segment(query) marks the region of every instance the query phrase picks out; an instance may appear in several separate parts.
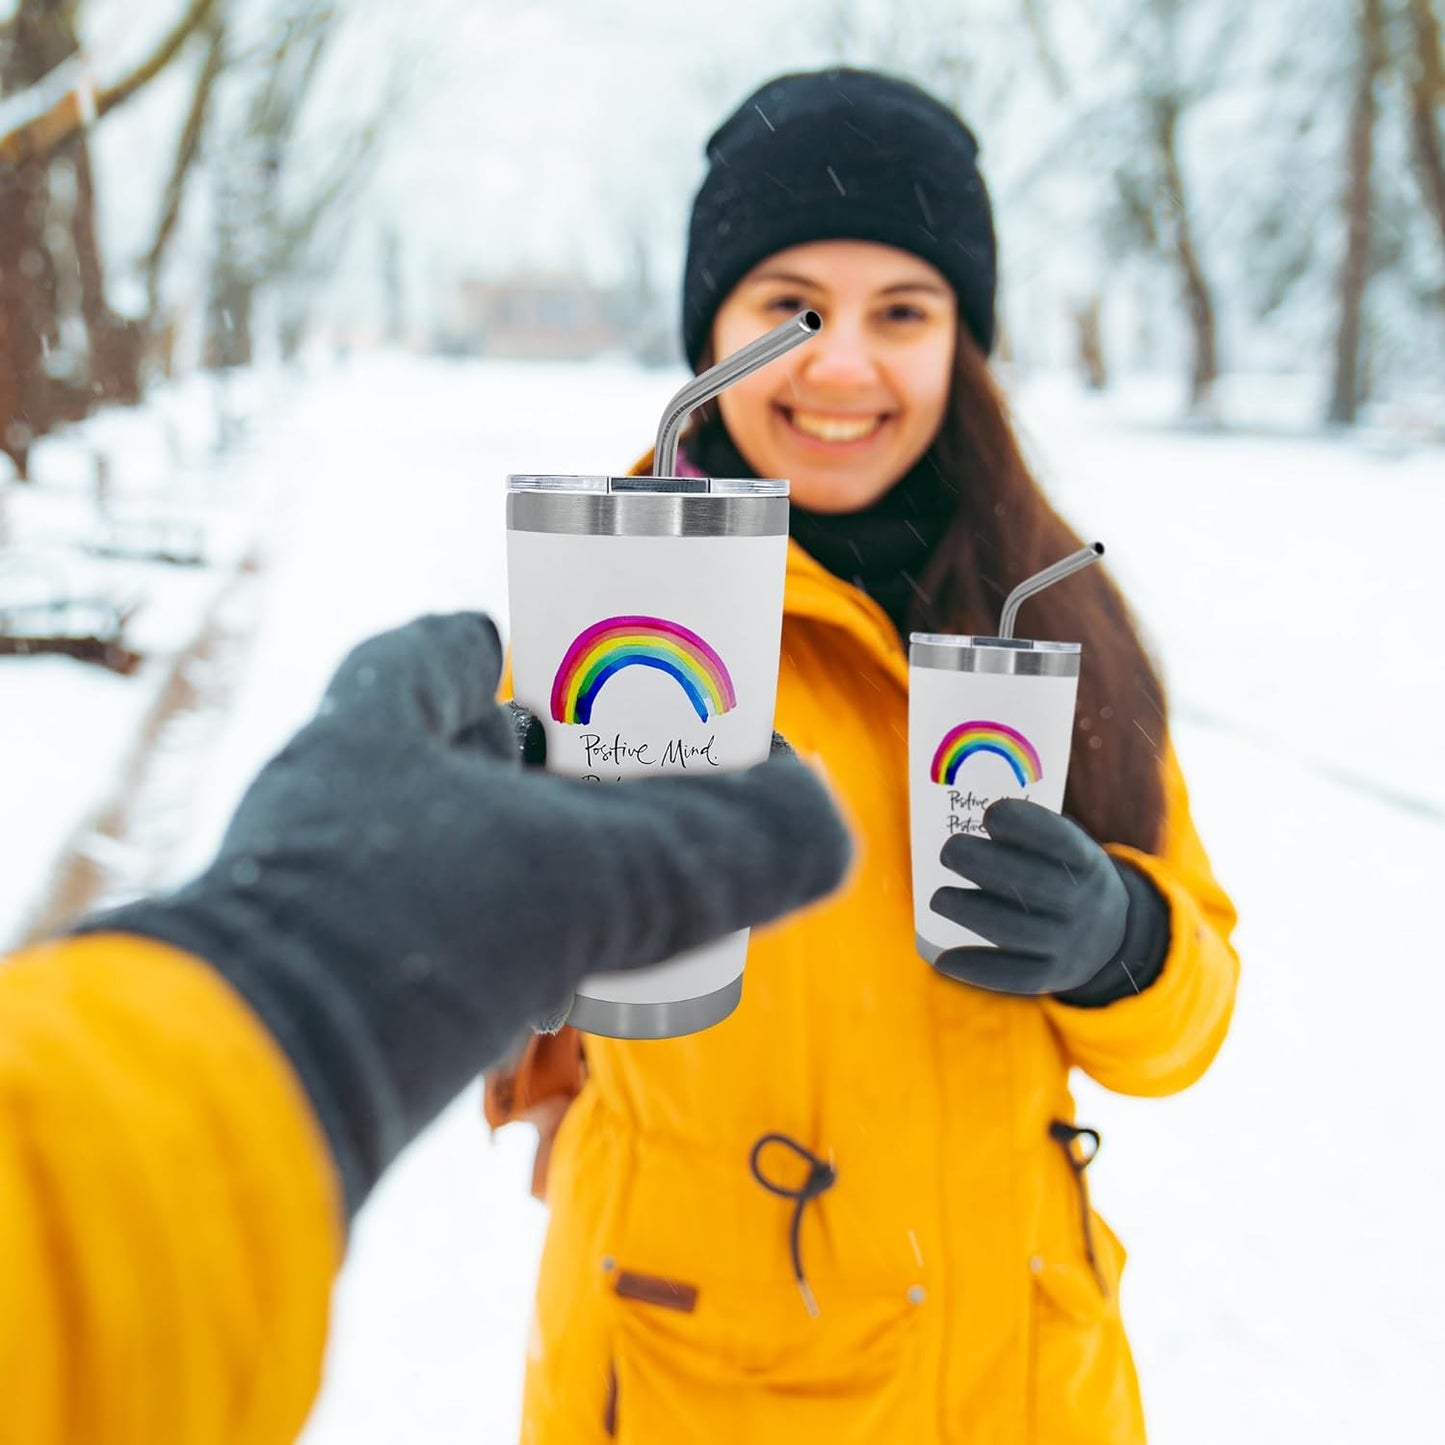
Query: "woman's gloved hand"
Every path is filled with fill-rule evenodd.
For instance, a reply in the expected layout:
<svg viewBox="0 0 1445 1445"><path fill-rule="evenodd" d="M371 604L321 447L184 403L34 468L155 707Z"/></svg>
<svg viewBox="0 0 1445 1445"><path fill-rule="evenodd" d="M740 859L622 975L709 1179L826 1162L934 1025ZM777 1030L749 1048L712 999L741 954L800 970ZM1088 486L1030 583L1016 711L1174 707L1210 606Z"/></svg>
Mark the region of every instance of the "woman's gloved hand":
<svg viewBox="0 0 1445 1445"><path fill-rule="evenodd" d="M797 760L777 757L746 772L708 777L665 777L600 786L522 767L515 725L493 700L503 659L496 628L480 613L425 618L361 644L341 665L315 718L260 772L240 804L213 863L200 877L167 898L142 900L86 922L84 932L134 932L170 943L212 964L245 998L294 1063L333 1146L352 1213L397 1152L530 1023L558 1012L583 974L655 963L743 927L769 921L830 891L841 879L851 851L847 835L822 783Z"/></svg>
<svg viewBox="0 0 1445 1445"><path fill-rule="evenodd" d="M1141 871L1111 856L1071 820L1020 798L993 802L982 818L988 836L957 834L945 843L941 856L944 865L978 885L974 888L940 888L930 902L935 912L989 940L996 947L961 947L943 952L934 965L946 975L987 990L1020 995L1051 994L1080 1007L1099 1007L1141 991L1157 978L1169 949L1168 905Z"/></svg>

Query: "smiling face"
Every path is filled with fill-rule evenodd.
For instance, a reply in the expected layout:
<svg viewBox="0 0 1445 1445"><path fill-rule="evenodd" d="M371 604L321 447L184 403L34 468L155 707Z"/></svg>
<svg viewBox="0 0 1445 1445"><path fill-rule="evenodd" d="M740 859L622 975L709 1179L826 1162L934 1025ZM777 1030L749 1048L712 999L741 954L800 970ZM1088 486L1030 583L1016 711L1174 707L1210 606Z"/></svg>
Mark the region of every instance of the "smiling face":
<svg viewBox="0 0 1445 1445"><path fill-rule="evenodd" d="M717 312L711 333L714 358L728 355L808 306L823 318L822 333L723 392L718 401L722 418L737 449L760 476L790 479L795 503L815 512L842 513L864 509L890 489L924 453L940 427L948 401L957 329L957 302L948 281L927 261L887 245L853 240L834 240L791 247L764 260L742 279Z"/></svg>

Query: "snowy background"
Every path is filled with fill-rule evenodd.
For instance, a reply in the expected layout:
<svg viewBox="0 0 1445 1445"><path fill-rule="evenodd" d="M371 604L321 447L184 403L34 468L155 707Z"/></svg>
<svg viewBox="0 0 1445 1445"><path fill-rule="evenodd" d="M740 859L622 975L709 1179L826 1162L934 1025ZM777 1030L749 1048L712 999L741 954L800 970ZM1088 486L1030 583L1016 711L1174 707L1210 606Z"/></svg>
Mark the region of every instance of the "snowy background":
<svg viewBox="0 0 1445 1445"><path fill-rule="evenodd" d="M1445 528L1445 456L1372 438L1328 442L1292 432L1288 391L1277 397L1274 434L1180 435L1147 384L1101 402L1083 398L1069 378L1038 376L1017 391L1020 419L1059 502L1084 534L1099 536L1154 636L1173 690L1177 740L1206 847L1239 908L1244 973L1235 1028L1211 1075L1180 1099L1137 1103L1082 1089L1081 1117L1101 1127L1107 1143L1091 1174L1096 1200L1132 1249L1125 1298L1156 1441L1435 1441L1445 1399L1445 1246L1437 1219L1445 1171L1438 1101L1438 1033L1445 988L1436 900L1445 867L1445 769L1432 710L1442 695L1437 539ZM593 470L630 461L679 376L614 364L535 366L447 363L383 354L256 389L261 415L218 488L266 500L249 513L263 569L236 602L225 709L164 730L134 812L140 845L109 844L112 887L162 884L203 863L245 780L313 706L330 670L353 640L426 609L479 606L505 618L503 482L508 469ZM328 1380L307 1445L508 1440L514 1435L530 1288L545 1212L528 1198L529 1130L489 1139L471 1092L412 1150L366 1209L340 1286ZM25 902L15 880L40 878L38 849L107 795L152 664L125 681L71 662L0 665L0 717L9 729L6 795L24 800L3 827L6 903L16 927ZM165 395L134 420L140 423L199 400ZM53 497L68 494L57 440Z"/></svg>
<svg viewBox="0 0 1445 1445"><path fill-rule="evenodd" d="M620 469L643 449L681 376L671 336L683 225L706 134L768 74L843 59L910 73L959 105L978 131L1000 226L1007 379L1033 462L1075 527L1102 541L1162 660L1197 825L1239 912L1243 976L1234 1030L1210 1076L1180 1099L1130 1102L1080 1084L1080 1116L1106 1139L1090 1185L1132 1252L1123 1297L1156 1443L1438 1441L1445 1412L1445 1241L1437 1221L1445 1173L1437 1062L1445 980L1437 901L1445 871L1445 652L1445 234L1425 202L1408 136L1417 0L1386 0L1370 203L1374 241L1362 310L1357 424L1324 430L1340 325L1348 149L1363 0L1098 0L912 0L737 0L713 14L662 1L211 0L226 25L227 57L153 299L143 263L207 48L198 41L90 135L106 305L167 337L169 370L148 350L143 405L106 408L38 439L24 484L0 455L0 609L53 596L137 603L125 640L144 657L130 677L61 657L0 658L0 946L54 927L76 908L180 880L204 863L248 777L311 711L331 670L353 641L424 610L481 607L506 622L502 488L508 471ZM405 1156L363 1213L337 1293L332 1357L306 1445L471 1444L514 1439L532 1280L546 1215L529 1197L530 1131L489 1137L472 1090ZM491 359L459 323L463 285L530 285L541 277L609 294L616 338L590 361ZM79 0L78 36L104 79L143 58L180 9L176 0ZM1216 313L1220 378L1203 403L1187 394L1194 340L1181 296L1179 225L1186 218ZM290 123L259 109L285 45L309 25L325 40ZM63 284L39 365L86 381L86 319ZM105 555L118 536L199 542L199 566ZM52 175L58 219L38 239L66 280L74 176ZM1077 372L1081 317L1097 302L1107 388L1087 390ZM1177 178L1158 174L1159 103L1177 107ZM199 369L235 339L244 303L253 345L229 370ZM0 45L0 139L21 107Z"/></svg>

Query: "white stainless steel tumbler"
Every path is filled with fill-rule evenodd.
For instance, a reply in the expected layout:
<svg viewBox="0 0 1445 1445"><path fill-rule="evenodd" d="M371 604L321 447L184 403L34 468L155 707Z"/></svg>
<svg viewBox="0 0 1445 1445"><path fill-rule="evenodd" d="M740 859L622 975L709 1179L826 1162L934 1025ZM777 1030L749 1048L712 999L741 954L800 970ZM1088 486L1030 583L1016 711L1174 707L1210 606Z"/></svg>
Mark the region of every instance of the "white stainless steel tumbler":
<svg viewBox="0 0 1445 1445"><path fill-rule="evenodd" d="M548 770L605 784L632 777L742 769L765 760L770 749L779 661L788 525L787 481L581 476L513 476L508 479L507 519L511 639L515 697L540 718L546 731ZM740 1001L748 936L746 930L651 968L589 976L580 984L568 1022L588 1033L633 1039L673 1037L707 1028L729 1015Z"/></svg>
<svg viewBox="0 0 1445 1445"><path fill-rule="evenodd" d="M939 852L953 833L983 833L982 814L994 799L1018 796L1061 812L1069 764L1081 654L1080 644L914 633L910 645L909 742L910 802L916 941L919 953L931 964L947 948L988 945L987 940L934 912L929 903L939 887L973 886L941 864Z"/></svg>

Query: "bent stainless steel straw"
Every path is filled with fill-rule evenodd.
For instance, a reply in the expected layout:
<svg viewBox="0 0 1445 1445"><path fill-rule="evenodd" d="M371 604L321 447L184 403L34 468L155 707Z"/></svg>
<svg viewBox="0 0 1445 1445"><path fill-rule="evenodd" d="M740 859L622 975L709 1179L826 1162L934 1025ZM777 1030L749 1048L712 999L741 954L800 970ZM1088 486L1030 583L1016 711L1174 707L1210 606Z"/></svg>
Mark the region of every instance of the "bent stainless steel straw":
<svg viewBox="0 0 1445 1445"><path fill-rule="evenodd" d="M1038 592L1098 560L1104 553L1105 549L1102 543L1096 541L1046 568L1019 584L1007 597L1002 610L999 633L1000 639L1012 639L1017 612L1024 601Z"/></svg>
<svg viewBox="0 0 1445 1445"><path fill-rule="evenodd" d="M816 335L822 328L822 319L814 310L803 310L780 325L719 362L693 379L674 396L664 412L657 435L653 473L655 477L672 477L675 473L677 447L683 425L694 410L733 384Z"/></svg>

